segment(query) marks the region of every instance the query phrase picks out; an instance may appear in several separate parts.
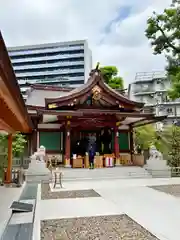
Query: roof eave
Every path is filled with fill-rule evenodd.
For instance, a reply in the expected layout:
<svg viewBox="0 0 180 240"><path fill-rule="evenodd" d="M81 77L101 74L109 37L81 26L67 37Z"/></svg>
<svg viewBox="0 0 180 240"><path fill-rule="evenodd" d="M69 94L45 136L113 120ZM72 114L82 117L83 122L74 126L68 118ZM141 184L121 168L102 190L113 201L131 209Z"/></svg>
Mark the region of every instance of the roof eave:
<svg viewBox="0 0 180 240"><path fill-rule="evenodd" d="M29 126L30 130L32 127L32 123L28 114L26 106L20 90L20 88L16 79L16 78L8 53L5 43L2 36L1 31L0 32L0 41L1 49L0 49L2 61L6 67L6 72L8 72L8 76L6 73L5 76L7 80L5 83L11 93L12 96L16 95L15 96L17 105L22 115L25 116L26 121ZM4 72L4 68L2 64L2 69Z"/></svg>
<svg viewBox="0 0 180 240"><path fill-rule="evenodd" d="M132 127L138 127L146 125L151 124L158 122L160 122L164 120L169 116L165 115L163 116L154 116L153 118L149 119L145 119L140 122L136 124L137 123L132 124ZM149 122L145 123L142 122L145 121L146 121L149 120Z"/></svg>

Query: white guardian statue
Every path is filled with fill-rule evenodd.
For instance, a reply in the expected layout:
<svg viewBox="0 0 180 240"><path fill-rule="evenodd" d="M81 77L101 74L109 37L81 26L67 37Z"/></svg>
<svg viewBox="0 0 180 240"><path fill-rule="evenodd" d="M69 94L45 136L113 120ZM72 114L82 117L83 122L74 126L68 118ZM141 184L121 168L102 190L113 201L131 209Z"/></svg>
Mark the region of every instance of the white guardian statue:
<svg viewBox="0 0 180 240"><path fill-rule="evenodd" d="M40 146L36 152L30 157L31 163L30 161L29 167L26 173L26 180L29 181L38 181L49 180L51 176L50 170L47 168L46 163L45 156L46 158L46 150L44 146Z"/></svg>
<svg viewBox="0 0 180 240"><path fill-rule="evenodd" d="M149 152L150 156L148 160L147 161L146 165L144 167L152 176L153 177L170 177L171 175L171 171L169 167L168 165L167 167L167 161L165 160L163 160L163 156L161 152L157 150L155 146L154 145L150 147Z"/></svg>

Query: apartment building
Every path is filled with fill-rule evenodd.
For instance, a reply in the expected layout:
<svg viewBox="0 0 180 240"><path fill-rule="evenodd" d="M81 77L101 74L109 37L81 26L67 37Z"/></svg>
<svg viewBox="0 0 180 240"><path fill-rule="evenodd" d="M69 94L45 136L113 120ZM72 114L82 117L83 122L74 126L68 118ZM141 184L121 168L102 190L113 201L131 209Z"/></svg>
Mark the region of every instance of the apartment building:
<svg viewBox="0 0 180 240"><path fill-rule="evenodd" d="M129 85L128 92L128 96L133 100L146 103L145 104L144 112L145 111L146 112L155 113L157 116L166 115L169 117L165 120L165 123L170 124L179 119L180 119L180 99L173 101L169 99L167 91L170 89L171 85L170 80L166 76L165 72L141 72L136 74L135 81Z"/></svg>

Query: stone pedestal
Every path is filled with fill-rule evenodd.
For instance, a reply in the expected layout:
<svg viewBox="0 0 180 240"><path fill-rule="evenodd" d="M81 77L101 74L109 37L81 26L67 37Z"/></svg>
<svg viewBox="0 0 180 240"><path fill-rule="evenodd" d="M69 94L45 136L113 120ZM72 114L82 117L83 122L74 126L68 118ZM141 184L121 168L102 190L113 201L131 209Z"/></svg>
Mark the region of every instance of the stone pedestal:
<svg viewBox="0 0 180 240"><path fill-rule="evenodd" d="M26 180L27 182L31 181L35 182L48 181L51 179L51 174L50 170L46 167L46 163L43 161L31 161L31 164L30 162L29 167L25 175L26 175Z"/></svg>
<svg viewBox="0 0 180 240"><path fill-rule="evenodd" d="M167 164L166 160L163 160L163 158L161 152L158 151L155 146L151 146L150 151L149 149L150 156L146 163L147 164L143 167L153 176L151 177L158 177L167 178L171 177L171 169Z"/></svg>
<svg viewBox="0 0 180 240"><path fill-rule="evenodd" d="M167 165L166 160L159 160L158 158L156 159L150 158L149 160L148 158L146 165L143 167L153 176L151 177L155 177L159 178L157 177L167 178L171 177L171 168L168 166Z"/></svg>

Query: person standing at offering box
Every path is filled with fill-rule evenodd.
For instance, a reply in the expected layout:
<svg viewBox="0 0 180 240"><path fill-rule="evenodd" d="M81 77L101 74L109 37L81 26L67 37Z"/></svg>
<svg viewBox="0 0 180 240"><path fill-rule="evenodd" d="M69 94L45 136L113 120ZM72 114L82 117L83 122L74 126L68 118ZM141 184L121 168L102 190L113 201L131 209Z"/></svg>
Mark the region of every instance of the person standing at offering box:
<svg viewBox="0 0 180 240"><path fill-rule="evenodd" d="M90 169L94 169L94 159L96 152L96 144L94 141L94 143L90 145L89 150L89 167Z"/></svg>

